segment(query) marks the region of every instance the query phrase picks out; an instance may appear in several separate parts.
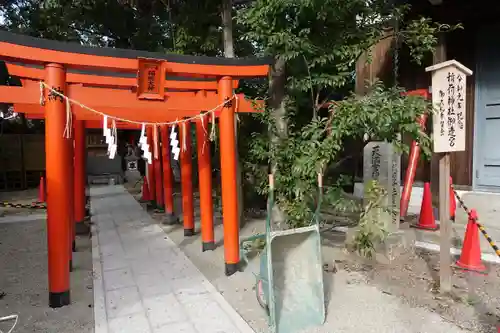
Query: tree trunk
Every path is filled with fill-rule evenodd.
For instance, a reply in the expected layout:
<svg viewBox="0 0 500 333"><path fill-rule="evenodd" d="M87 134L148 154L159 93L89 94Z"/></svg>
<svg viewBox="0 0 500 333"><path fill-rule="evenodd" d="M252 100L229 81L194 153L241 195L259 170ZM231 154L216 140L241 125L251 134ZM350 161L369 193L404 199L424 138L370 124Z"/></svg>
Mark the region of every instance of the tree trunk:
<svg viewBox="0 0 500 333"><path fill-rule="evenodd" d="M270 138L271 144L277 144L288 138L288 125L285 102L286 88L286 64L285 59L277 58L271 69L269 84L269 93L270 97L269 102L269 107L272 108L272 116L275 126L275 130L270 132ZM274 205L272 213L272 229L284 229L285 227L286 218L284 212L276 205ZM280 166L273 163L271 167L273 175Z"/></svg>
<svg viewBox="0 0 500 333"><path fill-rule="evenodd" d="M234 44L232 22L232 0L223 0L222 13L223 34L224 54L226 58L235 58L234 48ZM236 178L238 193L239 225L241 229L245 224L244 215L244 205L242 183L242 170L238 150L237 120L236 116L234 127L235 125L236 146L235 148L237 164L237 180Z"/></svg>
<svg viewBox="0 0 500 333"><path fill-rule="evenodd" d="M224 50L224 54L226 58L235 58L234 47L233 33L232 22L232 0L223 0L222 13L223 35Z"/></svg>

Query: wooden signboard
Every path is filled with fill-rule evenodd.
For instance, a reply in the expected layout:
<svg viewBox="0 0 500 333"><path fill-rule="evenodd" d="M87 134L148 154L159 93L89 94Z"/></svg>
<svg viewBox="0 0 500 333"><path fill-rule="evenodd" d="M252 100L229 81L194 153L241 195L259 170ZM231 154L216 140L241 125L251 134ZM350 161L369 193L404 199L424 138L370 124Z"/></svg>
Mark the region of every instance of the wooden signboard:
<svg viewBox="0 0 500 333"><path fill-rule="evenodd" d="M433 131L434 153L441 153L461 151L465 151L466 145L466 77L472 75L472 71L455 60L451 60L425 68L427 72L432 72L432 101L434 106L433 123Z"/></svg>
<svg viewBox="0 0 500 333"><path fill-rule="evenodd" d="M425 70L432 73L432 99L434 108L433 119L433 130L434 152L439 154L439 206L438 213L440 224L440 278L439 283L441 292L451 292L452 283L451 258L450 254L452 231L452 222L450 218L449 204L450 200L450 152L466 151L466 122L465 118L466 100L466 77L472 74L471 70L454 60L450 60L429 67Z"/></svg>
<svg viewBox="0 0 500 333"><path fill-rule="evenodd" d="M138 61L138 86L137 93L138 99L145 100L164 100L165 94L165 66L163 66L164 61L155 59L139 58Z"/></svg>

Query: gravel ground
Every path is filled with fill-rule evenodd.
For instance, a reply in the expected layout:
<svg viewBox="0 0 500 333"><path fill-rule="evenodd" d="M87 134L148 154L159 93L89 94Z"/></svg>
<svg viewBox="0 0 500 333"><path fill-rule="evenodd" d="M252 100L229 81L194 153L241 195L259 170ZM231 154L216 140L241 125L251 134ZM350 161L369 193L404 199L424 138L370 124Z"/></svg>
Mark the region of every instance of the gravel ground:
<svg viewBox="0 0 500 333"><path fill-rule="evenodd" d="M19 321L13 333L35 332L40 333L82 333L93 332L94 327L93 318L92 263L90 238L77 238L77 248L78 252L74 254L74 271L71 275L71 305L58 309L50 309L48 303L46 224L44 219L26 222L0 223L0 317L13 314L19 314ZM8 333L10 325L0 324L0 329Z"/></svg>

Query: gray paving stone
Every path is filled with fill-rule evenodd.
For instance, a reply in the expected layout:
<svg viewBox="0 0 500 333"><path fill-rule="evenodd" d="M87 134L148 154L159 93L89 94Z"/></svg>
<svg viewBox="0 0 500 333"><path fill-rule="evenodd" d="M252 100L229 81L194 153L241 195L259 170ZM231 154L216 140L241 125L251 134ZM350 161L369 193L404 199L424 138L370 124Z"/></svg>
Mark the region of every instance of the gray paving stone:
<svg viewBox="0 0 500 333"><path fill-rule="evenodd" d="M144 311L141 301L139 293L137 287L132 287L124 288L106 292L106 310L108 318L112 318L129 315L137 313L140 313Z"/></svg>
<svg viewBox="0 0 500 333"><path fill-rule="evenodd" d="M144 313L136 313L136 314L114 318L109 321L109 333L121 333L125 332L144 333L151 333L149 322Z"/></svg>
<svg viewBox="0 0 500 333"><path fill-rule="evenodd" d="M160 295L144 299L144 306L148 317L152 327L154 328L158 328L167 324L187 321L188 317L183 307L177 300L174 294L170 293L168 294Z"/></svg>
<svg viewBox="0 0 500 333"><path fill-rule="evenodd" d="M112 255L113 259L109 258L109 255L102 263L102 267L103 271L115 270L117 269L130 267L128 262L123 255L116 254L118 255Z"/></svg>
<svg viewBox="0 0 500 333"><path fill-rule="evenodd" d="M127 333L248 333L253 331L205 278L186 256L151 218L142 209L140 205L120 186L91 188L91 195L100 197L92 202L94 214L93 218L97 235L93 241L94 262L95 282L95 296L106 305L95 309L96 317L102 318L96 326L96 332ZM107 328L103 324L103 320L107 320ZM237 330L235 322L239 325Z"/></svg>
<svg viewBox="0 0 500 333"><path fill-rule="evenodd" d="M113 270L103 271L103 275L105 290L109 291L129 287L133 287L137 285L132 275L132 271L128 268L121 268Z"/></svg>
<svg viewBox="0 0 500 333"><path fill-rule="evenodd" d="M172 289L168 282L165 281L165 277L160 273L152 274L139 275L135 277L136 283L139 290L140 295L144 298L146 298L172 293Z"/></svg>
<svg viewBox="0 0 500 333"><path fill-rule="evenodd" d="M199 332L195 330L194 326L192 324L188 322L183 322L185 323L174 323L165 325L157 328L153 328L153 332L156 333L169 333L173 332L180 333L199 333Z"/></svg>

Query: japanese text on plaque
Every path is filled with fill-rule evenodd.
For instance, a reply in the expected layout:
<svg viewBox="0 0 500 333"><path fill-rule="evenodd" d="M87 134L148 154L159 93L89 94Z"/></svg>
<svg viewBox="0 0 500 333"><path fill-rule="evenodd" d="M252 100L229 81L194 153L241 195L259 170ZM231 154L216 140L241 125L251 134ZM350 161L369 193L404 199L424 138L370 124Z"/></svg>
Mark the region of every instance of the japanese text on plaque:
<svg viewBox="0 0 500 333"><path fill-rule="evenodd" d="M147 90L150 92L155 92L156 88L156 84L157 68L156 66L152 67L149 67L147 71Z"/></svg>
<svg viewBox="0 0 500 333"><path fill-rule="evenodd" d="M462 131L464 128L464 113L465 108L464 101L464 82L465 82L463 74L449 71L446 76L446 87L439 90L438 113L439 111L439 135L442 137L446 136L449 147L455 147L457 139L457 128Z"/></svg>

